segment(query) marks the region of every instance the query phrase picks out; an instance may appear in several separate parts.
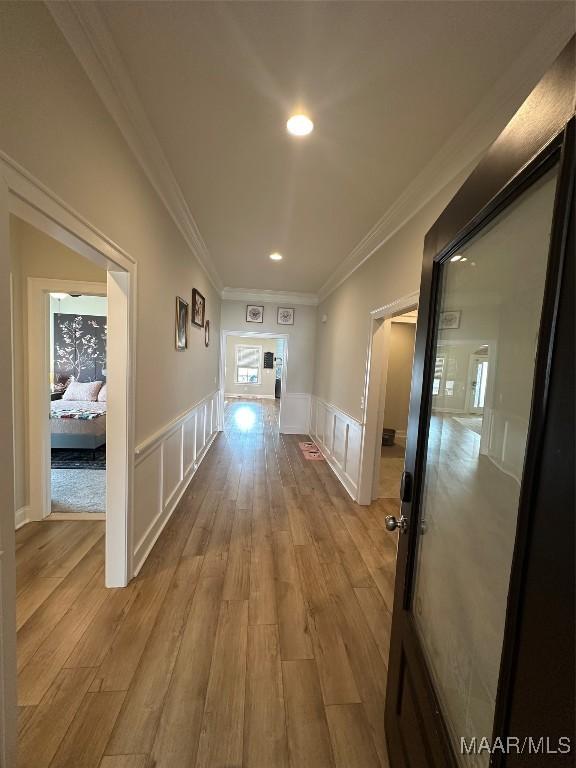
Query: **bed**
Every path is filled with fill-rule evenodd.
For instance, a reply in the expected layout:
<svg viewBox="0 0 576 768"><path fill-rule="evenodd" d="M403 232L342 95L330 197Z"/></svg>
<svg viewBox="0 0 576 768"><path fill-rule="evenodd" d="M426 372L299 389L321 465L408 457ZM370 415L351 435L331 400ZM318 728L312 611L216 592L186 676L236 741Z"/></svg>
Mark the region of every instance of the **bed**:
<svg viewBox="0 0 576 768"><path fill-rule="evenodd" d="M106 402L63 399L51 401L50 416L51 448L84 449L94 450L106 443Z"/></svg>

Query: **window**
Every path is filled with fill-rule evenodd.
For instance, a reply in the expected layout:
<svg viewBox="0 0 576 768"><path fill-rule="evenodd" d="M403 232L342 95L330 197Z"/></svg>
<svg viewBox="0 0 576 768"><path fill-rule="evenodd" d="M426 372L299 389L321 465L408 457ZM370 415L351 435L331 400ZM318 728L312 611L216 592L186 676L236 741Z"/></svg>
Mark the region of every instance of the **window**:
<svg viewBox="0 0 576 768"><path fill-rule="evenodd" d="M236 345L236 367L235 380L237 384L249 384L260 385L261 360L262 354L262 347L258 346Z"/></svg>

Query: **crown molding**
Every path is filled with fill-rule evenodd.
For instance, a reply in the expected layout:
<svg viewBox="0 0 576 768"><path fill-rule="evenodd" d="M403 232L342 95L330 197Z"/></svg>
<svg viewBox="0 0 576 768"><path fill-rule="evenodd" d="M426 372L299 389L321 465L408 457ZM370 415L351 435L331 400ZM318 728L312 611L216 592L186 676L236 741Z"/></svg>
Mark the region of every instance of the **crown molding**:
<svg viewBox="0 0 576 768"><path fill-rule="evenodd" d="M303 293L287 291L278 291L259 289L246 289L225 287L221 293L222 300L233 301L261 302L282 305L302 305L317 306L319 302L319 296L313 293Z"/></svg>
<svg viewBox="0 0 576 768"><path fill-rule="evenodd" d="M184 196L160 145L116 45L96 3L74 3L67 0L50 1L46 4L53 18L139 163L179 229L185 241L217 291L221 292L223 284Z"/></svg>
<svg viewBox="0 0 576 768"><path fill-rule="evenodd" d="M573 7L568 3L550 16L535 38L523 50L512 66L498 80L470 115L459 126L436 154L365 236L334 271L318 292L321 303L428 203L431 199L468 169L472 170L478 160L498 135L573 35Z"/></svg>

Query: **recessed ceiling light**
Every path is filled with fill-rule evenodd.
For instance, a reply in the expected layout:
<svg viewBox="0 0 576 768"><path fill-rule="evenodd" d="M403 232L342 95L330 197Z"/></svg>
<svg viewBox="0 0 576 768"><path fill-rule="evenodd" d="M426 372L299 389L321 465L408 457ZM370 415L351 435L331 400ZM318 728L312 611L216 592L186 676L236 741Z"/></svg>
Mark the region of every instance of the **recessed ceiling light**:
<svg viewBox="0 0 576 768"><path fill-rule="evenodd" d="M281 254L277 252L273 252L275 253L270 254L269 258L274 261L279 261L283 258Z"/></svg>
<svg viewBox="0 0 576 768"><path fill-rule="evenodd" d="M310 118L303 114L296 114L291 116L287 122L286 126L289 133L295 136L305 136L309 134L313 131L314 125Z"/></svg>
<svg viewBox="0 0 576 768"><path fill-rule="evenodd" d="M452 262L456 262L462 259L462 257L460 254L456 254L449 260Z"/></svg>

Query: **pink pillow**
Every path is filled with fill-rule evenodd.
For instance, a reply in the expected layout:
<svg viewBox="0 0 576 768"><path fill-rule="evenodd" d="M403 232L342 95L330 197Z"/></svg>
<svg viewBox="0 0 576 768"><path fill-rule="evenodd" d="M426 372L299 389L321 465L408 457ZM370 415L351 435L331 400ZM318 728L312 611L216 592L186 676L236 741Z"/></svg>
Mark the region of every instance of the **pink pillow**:
<svg viewBox="0 0 576 768"><path fill-rule="evenodd" d="M72 381L67 388L62 398L63 400L84 401L88 401L93 402L97 401L98 394L103 384L102 381L87 382L83 383L75 381Z"/></svg>
<svg viewBox="0 0 576 768"><path fill-rule="evenodd" d="M100 390L97 398L98 402L106 402L107 400L107 391L106 384L104 384Z"/></svg>

